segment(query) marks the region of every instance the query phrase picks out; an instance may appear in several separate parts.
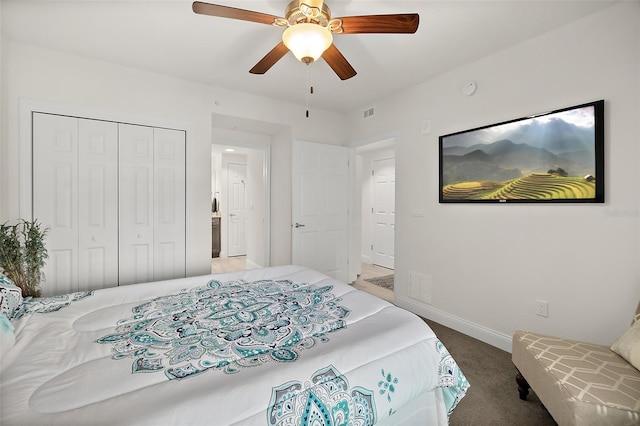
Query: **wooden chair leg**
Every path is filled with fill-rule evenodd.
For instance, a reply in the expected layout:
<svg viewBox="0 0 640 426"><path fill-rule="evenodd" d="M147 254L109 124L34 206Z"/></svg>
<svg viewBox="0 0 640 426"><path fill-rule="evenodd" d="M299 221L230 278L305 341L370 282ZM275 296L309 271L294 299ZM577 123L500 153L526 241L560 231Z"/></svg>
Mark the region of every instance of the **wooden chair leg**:
<svg viewBox="0 0 640 426"><path fill-rule="evenodd" d="M526 400L526 398L529 392L530 386L526 380L519 371L517 371L516 380L516 381L518 385L519 396L521 400Z"/></svg>

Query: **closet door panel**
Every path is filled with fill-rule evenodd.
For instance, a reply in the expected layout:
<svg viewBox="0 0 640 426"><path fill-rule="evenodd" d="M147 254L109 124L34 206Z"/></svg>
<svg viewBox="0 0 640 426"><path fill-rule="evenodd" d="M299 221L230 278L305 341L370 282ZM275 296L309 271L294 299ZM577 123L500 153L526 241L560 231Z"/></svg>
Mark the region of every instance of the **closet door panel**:
<svg viewBox="0 0 640 426"><path fill-rule="evenodd" d="M33 214L49 231L46 241L49 255L44 271L46 280L43 286L43 295L50 295L186 276L185 245L186 237L185 132L181 131L42 113L33 113Z"/></svg>
<svg viewBox="0 0 640 426"><path fill-rule="evenodd" d="M77 212L78 208L78 120L75 118L49 114L33 113L33 217L39 221L44 228L49 228L45 242L47 246L49 257L44 269L45 281L42 286L43 296L65 293L79 290L78 281L78 238L79 232Z"/></svg>
<svg viewBox="0 0 640 426"><path fill-rule="evenodd" d="M185 145L186 141L185 132L176 130L155 128L154 133L154 280L178 278L186 276L185 241L186 230L185 223L185 206L186 202L185 175Z"/></svg>
<svg viewBox="0 0 640 426"><path fill-rule="evenodd" d="M154 250L154 212L153 169L154 155L153 128L149 127L125 124L119 124L119 268L119 284L124 285L154 280L153 268Z"/></svg>
<svg viewBox="0 0 640 426"><path fill-rule="evenodd" d="M78 124L79 134L79 262L79 280L84 289L99 289L118 285L118 123L96 120L80 119Z"/></svg>

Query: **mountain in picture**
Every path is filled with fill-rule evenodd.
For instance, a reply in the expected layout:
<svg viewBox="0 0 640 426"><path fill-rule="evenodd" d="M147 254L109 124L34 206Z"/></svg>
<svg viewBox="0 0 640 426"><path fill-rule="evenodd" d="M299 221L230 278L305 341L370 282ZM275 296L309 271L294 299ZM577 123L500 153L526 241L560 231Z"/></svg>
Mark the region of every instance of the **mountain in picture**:
<svg viewBox="0 0 640 426"><path fill-rule="evenodd" d="M590 126L587 113L586 126L584 111L578 109L541 117L537 117L442 137L441 178L443 195L458 198L546 198L578 198L591 191L595 194L595 140L592 108ZM513 186L518 180L532 176L536 179L527 179L526 192L520 184ZM541 193L537 192L536 185L540 187ZM506 191L507 186L513 190Z"/></svg>

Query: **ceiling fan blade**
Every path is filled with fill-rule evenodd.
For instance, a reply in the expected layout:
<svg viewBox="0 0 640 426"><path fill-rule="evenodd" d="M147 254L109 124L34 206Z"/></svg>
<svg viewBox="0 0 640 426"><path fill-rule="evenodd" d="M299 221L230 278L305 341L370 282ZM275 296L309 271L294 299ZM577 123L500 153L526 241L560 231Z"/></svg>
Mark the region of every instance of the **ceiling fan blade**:
<svg viewBox="0 0 640 426"><path fill-rule="evenodd" d="M278 44L257 63L250 71L250 73L255 74L263 74L267 71L289 51L282 41Z"/></svg>
<svg viewBox="0 0 640 426"><path fill-rule="evenodd" d="M419 25L419 16L416 12L411 14L370 15L362 16L352 16L337 18L342 20L342 28L344 34L370 33L415 33Z"/></svg>
<svg viewBox="0 0 640 426"><path fill-rule="evenodd" d="M200 14L226 18L236 19L241 20L266 24L269 25L273 24L274 20L280 17L267 14L238 8L195 1L192 6L193 12Z"/></svg>
<svg viewBox="0 0 640 426"><path fill-rule="evenodd" d="M346 80L356 75L357 74L355 70L349 63L346 59L333 43L321 56L334 71L338 75L341 80Z"/></svg>

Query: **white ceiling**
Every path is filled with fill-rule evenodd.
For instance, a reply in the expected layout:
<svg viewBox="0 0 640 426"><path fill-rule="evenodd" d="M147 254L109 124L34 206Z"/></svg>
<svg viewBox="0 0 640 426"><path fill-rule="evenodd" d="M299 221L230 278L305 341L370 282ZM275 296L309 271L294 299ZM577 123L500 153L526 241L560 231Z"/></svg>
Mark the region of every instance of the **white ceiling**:
<svg viewBox="0 0 640 426"><path fill-rule="evenodd" d="M592 13L615 2L611 0L522 1L518 0L481 1L477 0L432 1L327 0L333 17L393 13L420 13L420 25L416 34L360 34L336 35L333 41L358 73L354 78L342 82L322 60L308 67L297 61L290 52L264 75L251 75L248 70L280 41L281 28L262 24L193 14L190 1L77 0L73 1L38 0L1 0L2 32L7 39L48 47L137 68L162 73L219 87L261 95L301 104L306 104L308 81L314 86L314 93L309 99L310 106L341 112L372 106L376 100L411 87L432 77ZM283 16L288 0L243 1L233 0L217 0L213 3Z"/></svg>

